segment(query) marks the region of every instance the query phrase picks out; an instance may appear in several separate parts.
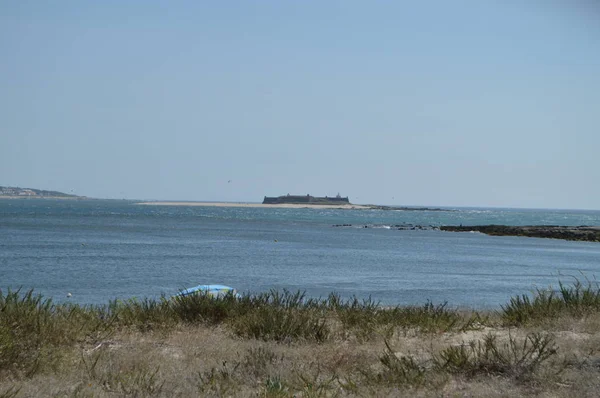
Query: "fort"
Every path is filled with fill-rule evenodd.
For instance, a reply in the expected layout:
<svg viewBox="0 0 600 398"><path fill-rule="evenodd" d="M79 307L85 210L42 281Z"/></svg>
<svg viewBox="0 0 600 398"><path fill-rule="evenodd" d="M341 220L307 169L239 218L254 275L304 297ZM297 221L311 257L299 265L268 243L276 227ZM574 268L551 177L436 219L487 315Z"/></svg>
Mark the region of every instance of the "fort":
<svg viewBox="0 0 600 398"><path fill-rule="evenodd" d="M350 204L348 197L342 197L338 194L337 196L333 197L314 197L309 194L305 195L293 195L287 194L287 195L276 197L264 197L263 204L316 204L320 205L327 204Z"/></svg>

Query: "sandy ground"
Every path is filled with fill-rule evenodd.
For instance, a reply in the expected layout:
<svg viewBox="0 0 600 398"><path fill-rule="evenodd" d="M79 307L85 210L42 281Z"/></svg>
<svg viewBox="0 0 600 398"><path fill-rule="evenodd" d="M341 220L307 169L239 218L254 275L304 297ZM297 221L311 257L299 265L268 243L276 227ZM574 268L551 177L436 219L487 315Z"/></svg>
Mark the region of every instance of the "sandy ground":
<svg viewBox="0 0 600 398"><path fill-rule="evenodd" d="M369 206L348 204L349 205L324 205L316 204L312 205L302 204L270 204L248 203L215 202L178 202L159 201L155 202L140 202L139 205L164 206L194 206L217 207L234 207L257 208L279 208L302 209L306 208L309 209L369 209Z"/></svg>
<svg viewBox="0 0 600 398"><path fill-rule="evenodd" d="M168 332L124 330L111 334L109 339L91 341L63 352L64 358L61 366L44 371L38 371L31 377L0 377L0 396L13 397L57 396L107 397L130 396L185 397L189 396L274 397L300 396L417 397L552 397L559 398L582 397L597 397L600 384L597 347L600 341L597 315L585 320L564 319L550 323L548 332L539 329L486 327L480 330L428 334L410 330L399 330L386 338L376 335L367 340L347 339L333 339L319 344L300 341L287 344L236 337L221 327L182 326ZM522 343L531 332L549 333L557 353L543 362L532 376L520 373L489 374L479 371L474 375L446 374L432 370L432 359L443 350L483 341L488 334L496 336L501 353L510 353L508 342L512 336L518 343L515 354L522 355ZM386 373L381 360L387 348L398 358L412 358L425 372L425 384L412 386L389 378L396 372L410 381L414 374L400 366Z"/></svg>

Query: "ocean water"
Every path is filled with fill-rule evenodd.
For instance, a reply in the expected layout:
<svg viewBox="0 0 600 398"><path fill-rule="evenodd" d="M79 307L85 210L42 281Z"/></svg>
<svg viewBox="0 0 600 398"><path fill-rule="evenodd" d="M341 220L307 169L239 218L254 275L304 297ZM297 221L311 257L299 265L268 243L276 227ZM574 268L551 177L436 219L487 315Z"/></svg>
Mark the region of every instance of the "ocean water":
<svg viewBox="0 0 600 398"><path fill-rule="evenodd" d="M129 201L28 199L24 200L0 200L0 289L31 289L58 302L71 301L83 304L104 304L113 299L171 296L182 289L200 284L218 283L232 286L243 292L260 292L276 289L303 290L310 296L322 298L335 291L344 297L372 298L386 305L405 304L446 303L453 307L498 308L512 296L577 278L600 278L600 243L579 242L519 237L492 237L477 233L452 233L432 229L398 230L392 226L410 224L423 226L489 224L529 225L600 225L600 211L461 208L431 211L334 210L209 207L143 206ZM333 227L337 224L353 224L349 227Z"/></svg>

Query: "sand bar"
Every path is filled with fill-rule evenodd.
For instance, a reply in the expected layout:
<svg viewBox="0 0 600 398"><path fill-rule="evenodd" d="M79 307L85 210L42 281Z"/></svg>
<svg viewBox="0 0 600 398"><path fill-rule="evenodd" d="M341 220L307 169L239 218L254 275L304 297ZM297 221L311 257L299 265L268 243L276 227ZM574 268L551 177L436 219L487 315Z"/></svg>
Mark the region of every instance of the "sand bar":
<svg viewBox="0 0 600 398"><path fill-rule="evenodd" d="M256 208L278 208L301 209L361 209L370 209L370 206L349 204L341 205L306 204L271 204L249 203L219 202L188 202L166 201L158 201L154 202L141 202L136 204L142 205L161 206L194 206L217 207L233 207Z"/></svg>

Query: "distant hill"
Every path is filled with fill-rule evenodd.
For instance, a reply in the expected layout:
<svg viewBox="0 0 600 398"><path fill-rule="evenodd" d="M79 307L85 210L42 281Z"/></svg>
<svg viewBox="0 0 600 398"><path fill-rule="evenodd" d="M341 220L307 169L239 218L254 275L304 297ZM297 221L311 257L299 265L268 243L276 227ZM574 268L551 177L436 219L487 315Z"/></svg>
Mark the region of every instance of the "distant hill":
<svg viewBox="0 0 600 398"><path fill-rule="evenodd" d="M69 194L64 193L56 191L52 191L42 190L30 188L10 187L0 186L0 198L5 197L17 198L15 197L24 198L30 197L37 198L80 198L80 196Z"/></svg>

